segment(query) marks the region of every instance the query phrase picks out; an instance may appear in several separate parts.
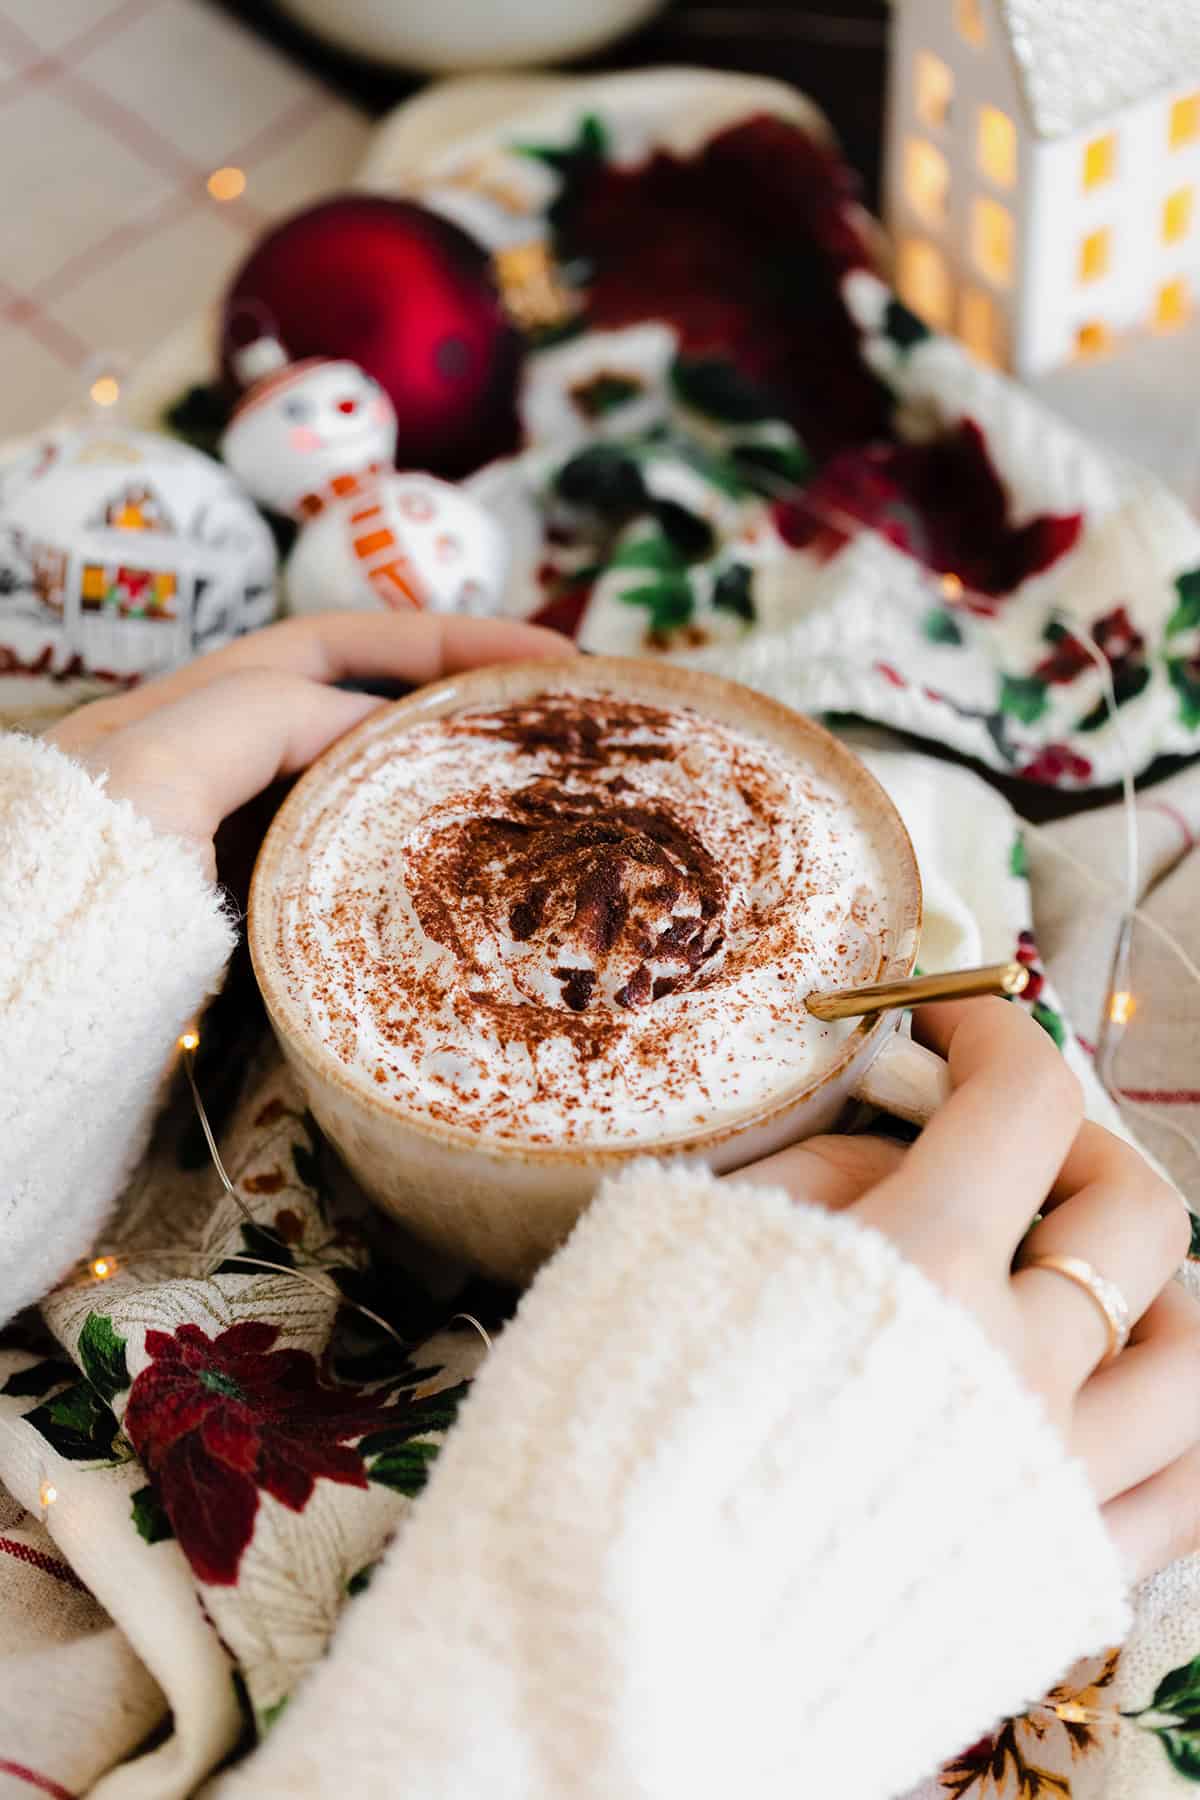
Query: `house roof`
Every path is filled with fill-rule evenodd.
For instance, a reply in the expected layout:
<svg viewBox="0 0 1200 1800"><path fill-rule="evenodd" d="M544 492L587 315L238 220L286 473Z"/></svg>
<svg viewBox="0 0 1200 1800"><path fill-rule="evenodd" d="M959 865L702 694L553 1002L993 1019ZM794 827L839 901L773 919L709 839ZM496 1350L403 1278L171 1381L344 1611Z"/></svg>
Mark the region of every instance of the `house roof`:
<svg viewBox="0 0 1200 1800"><path fill-rule="evenodd" d="M1200 7L1192 0L997 0L1033 128L1040 136L1056 138L1100 122L1130 104L1193 79L1200 88Z"/></svg>

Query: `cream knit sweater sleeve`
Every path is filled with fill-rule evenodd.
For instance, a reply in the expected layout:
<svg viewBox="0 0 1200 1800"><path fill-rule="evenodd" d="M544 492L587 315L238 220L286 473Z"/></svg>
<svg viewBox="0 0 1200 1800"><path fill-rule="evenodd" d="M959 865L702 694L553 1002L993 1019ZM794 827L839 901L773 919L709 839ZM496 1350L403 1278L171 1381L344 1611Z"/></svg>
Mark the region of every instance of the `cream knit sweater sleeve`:
<svg viewBox="0 0 1200 1800"><path fill-rule="evenodd" d="M1037 1699L1077 1656L1121 1638L1128 1622L1120 1571L1084 1478L1033 1401L975 1324L877 1234L769 1191L646 1163L603 1191L564 1249L540 1274L482 1371L409 1523L364 1596L352 1602L329 1655L251 1761L216 1785L220 1800L386 1800L399 1792L430 1800L727 1800L891 1800L1009 1713Z"/></svg>
<svg viewBox="0 0 1200 1800"><path fill-rule="evenodd" d="M219 896L183 843L158 835L125 803L113 802L79 766L48 745L15 734L0 736L0 1322L44 1293L89 1247L146 1143L161 1076L176 1038L220 977L235 937Z"/></svg>

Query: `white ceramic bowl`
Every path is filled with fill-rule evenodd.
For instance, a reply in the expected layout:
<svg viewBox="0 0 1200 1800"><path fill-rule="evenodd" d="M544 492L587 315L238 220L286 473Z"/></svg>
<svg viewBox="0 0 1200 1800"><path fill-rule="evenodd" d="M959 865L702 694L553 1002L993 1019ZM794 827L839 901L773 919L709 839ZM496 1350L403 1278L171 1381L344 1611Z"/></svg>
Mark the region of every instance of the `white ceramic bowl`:
<svg viewBox="0 0 1200 1800"><path fill-rule="evenodd" d="M276 0L281 9L327 40L372 60L409 68L440 72L537 64L586 54L643 22L662 4L662 0L439 0L432 5L412 0Z"/></svg>

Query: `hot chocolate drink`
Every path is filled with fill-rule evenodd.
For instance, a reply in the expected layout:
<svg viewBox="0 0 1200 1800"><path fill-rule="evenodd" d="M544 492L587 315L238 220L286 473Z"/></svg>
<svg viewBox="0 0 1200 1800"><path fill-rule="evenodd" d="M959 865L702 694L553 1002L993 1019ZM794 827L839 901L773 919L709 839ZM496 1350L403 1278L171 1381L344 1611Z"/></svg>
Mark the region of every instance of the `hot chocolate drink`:
<svg viewBox="0 0 1200 1800"><path fill-rule="evenodd" d="M782 1090L819 1077L851 1027L818 1023L803 1007L807 991L876 979L892 948L882 859L850 799L787 750L683 706L650 705L580 688L416 722L399 737L371 737L303 806L278 865L274 952L289 996L349 1076L401 1110L514 1146L624 1146L686 1135L763 1106Z"/></svg>
<svg viewBox="0 0 1200 1800"><path fill-rule="evenodd" d="M889 951L884 869L850 802L782 749L691 711L578 693L554 693L490 711L466 711L415 725L398 739L368 742L300 819L282 865L276 948L283 979L317 1035L352 1075L404 1110L509 1143L615 1145L682 1135L753 1108L831 1061L849 1027L817 1022L804 1008L804 993L876 977Z"/></svg>

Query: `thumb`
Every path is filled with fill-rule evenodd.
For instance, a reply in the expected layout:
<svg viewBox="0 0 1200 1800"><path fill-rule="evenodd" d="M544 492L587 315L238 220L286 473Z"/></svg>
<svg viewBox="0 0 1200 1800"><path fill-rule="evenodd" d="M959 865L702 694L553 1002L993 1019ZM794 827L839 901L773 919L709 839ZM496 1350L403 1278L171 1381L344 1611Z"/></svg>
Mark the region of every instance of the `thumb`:
<svg viewBox="0 0 1200 1800"><path fill-rule="evenodd" d="M100 743L86 760L96 773L105 772L110 796L128 799L156 828L202 844L211 864L212 838L219 823L279 777L298 772L382 704L377 698L324 686L297 676L261 670L248 670L226 676L161 707Z"/></svg>

